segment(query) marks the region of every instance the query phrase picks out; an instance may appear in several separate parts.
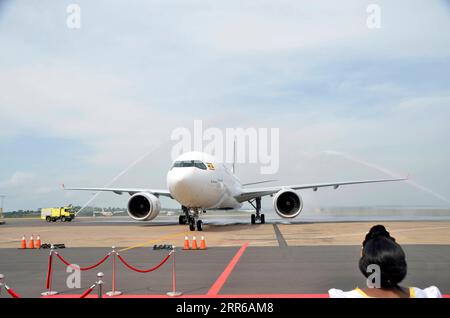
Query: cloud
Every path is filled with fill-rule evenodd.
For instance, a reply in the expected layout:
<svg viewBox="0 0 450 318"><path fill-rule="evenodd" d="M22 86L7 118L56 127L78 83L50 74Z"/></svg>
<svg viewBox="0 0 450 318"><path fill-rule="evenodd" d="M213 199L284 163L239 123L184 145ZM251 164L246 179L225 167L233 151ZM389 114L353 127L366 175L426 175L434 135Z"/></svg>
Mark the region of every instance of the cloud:
<svg viewBox="0 0 450 318"><path fill-rule="evenodd" d="M176 121L164 108L153 106L133 99L129 94L131 83L116 76L65 65L35 65L0 72L0 86L7 93L0 96L3 121L14 124L0 127L3 135L37 134L45 136L80 140L94 149L94 156L84 158L95 164L127 163L129 158L140 154L138 149L148 148L157 144L167 130L167 125Z"/></svg>
<svg viewBox="0 0 450 318"><path fill-rule="evenodd" d="M176 11L172 12L179 24L184 25L181 31L171 26L170 30L182 35L181 41L190 45L194 44L206 48L213 49L215 54L269 54L275 51L294 51L298 53L322 54L323 49L329 55L337 54L345 58L359 56L375 59L449 56L450 50L447 44L450 39L450 35L443 31L450 27L448 13L443 10L443 3L435 2L426 4L419 0L407 1L376 1L381 9L381 17L382 29L368 29L366 22L368 15L366 8L374 1L364 1L354 0L342 2L337 6L325 1L245 1L229 1L212 6L189 6L181 13Z"/></svg>

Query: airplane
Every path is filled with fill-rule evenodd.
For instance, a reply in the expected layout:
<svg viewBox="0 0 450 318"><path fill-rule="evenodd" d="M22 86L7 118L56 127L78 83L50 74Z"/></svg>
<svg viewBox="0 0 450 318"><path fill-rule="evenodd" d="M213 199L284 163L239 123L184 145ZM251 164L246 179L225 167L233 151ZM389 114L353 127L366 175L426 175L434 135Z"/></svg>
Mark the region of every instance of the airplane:
<svg viewBox="0 0 450 318"><path fill-rule="evenodd" d="M167 174L167 189L127 188L67 188L63 185L64 190L106 191L121 195L126 192L131 196L128 201L127 210L130 217L139 221L148 221L156 218L161 210L161 205L159 197L164 196L175 200L182 205L183 214L179 216L179 224L188 224L191 231L203 231L202 215L208 210L226 210L239 209L245 202L249 202L255 210L255 214L251 214L251 224L265 223L265 215L261 213L261 198L265 196L273 196L273 206L275 211L280 217L291 219L297 217L303 209L303 201L300 195L294 191L298 190L311 189L316 192L319 188L331 187L337 190L340 186L373 183L399 181L408 180L405 178L368 180L289 185L283 186L255 187L248 187L275 180L270 180L243 184L235 174L234 163L232 169L223 163L216 161L214 157L206 153L200 152L187 152L176 158Z"/></svg>

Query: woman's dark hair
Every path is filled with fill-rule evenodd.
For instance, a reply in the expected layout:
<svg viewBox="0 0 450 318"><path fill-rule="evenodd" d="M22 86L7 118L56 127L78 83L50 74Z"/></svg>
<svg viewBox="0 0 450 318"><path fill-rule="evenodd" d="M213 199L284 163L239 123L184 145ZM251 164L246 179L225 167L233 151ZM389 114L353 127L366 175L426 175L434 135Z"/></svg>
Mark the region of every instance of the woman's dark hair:
<svg viewBox="0 0 450 318"><path fill-rule="evenodd" d="M405 253L402 248L382 225L376 225L370 229L365 238L363 245L362 257L359 261L359 268L361 272L366 278L373 273L367 271L369 265L378 265L380 269L380 283L382 288L390 288L397 287L400 282L404 279L407 273L407 266Z"/></svg>

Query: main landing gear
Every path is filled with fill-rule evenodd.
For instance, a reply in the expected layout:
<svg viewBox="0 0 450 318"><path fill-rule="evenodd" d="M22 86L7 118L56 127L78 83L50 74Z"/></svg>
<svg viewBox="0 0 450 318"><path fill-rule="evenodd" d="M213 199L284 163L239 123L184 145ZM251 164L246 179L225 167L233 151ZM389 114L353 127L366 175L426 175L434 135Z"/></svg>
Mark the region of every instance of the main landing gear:
<svg viewBox="0 0 450 318"><path fill-rule="evenodd" d="M203 229L203 222L199 218L200 211L204 212L206 212L200 209L190 209L182 205L182 209L184 213L184 216L183 214L179 216L179 224L188 224L189 226L190 231L195 231L197 228L197 231L202 231Z"/></svg>
<svg viewBox="0 0 450 318"><path fill-rule="evenodd" d="M255 209L256 210L256 214L252 214L251 217L251 224L255 224L258 222L261 224L265 224L265 215L260 213L261 209L261 197L257 197L257 198L248 201Z"/></svg>
<svg viewBox="0 0 450 318"><path fill-rule="evenodd" d="M189 209L187 207L183 206L182 205L182 210L184 214L180 215L179 218L179 224L182 225L188 224L189 216Z"/></svg>

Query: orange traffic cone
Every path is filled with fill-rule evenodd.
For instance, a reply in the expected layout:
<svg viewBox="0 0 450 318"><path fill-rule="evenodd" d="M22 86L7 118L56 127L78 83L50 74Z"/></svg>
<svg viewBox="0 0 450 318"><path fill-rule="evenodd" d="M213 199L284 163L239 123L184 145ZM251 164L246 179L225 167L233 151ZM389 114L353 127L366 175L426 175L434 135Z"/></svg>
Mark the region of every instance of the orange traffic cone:
<svg viewBox="0 0 450 318"><path fill-rule="evenodd" d="M26 240L24 235L21 240L21 249L25 249L27 248L26 245Z"/></svg>
<svg viewBox="0 0 450 318"><path fill-rule="evenodd" d="M188 250L190 249L190 245L188 237L189 236L185 236L184 245L183 250Z"/></svg>
<svg viewBox="0 0 450 318"><path fill-rule="evenodd" d="M30 238L29 244L29 248L31 249L34 249L34 239L32 235Z"/></svg>
<svg viewBox="0 0 450 318"><path fill-rule="evenodd" d="M40 249L41 245L41 240L39 235L38 234L35 246L37 249Z"/></svg>
<svg viewBox="0 0 450 318"><path fill-rule="evenodd" d="M197 250L198 248L196 238L194 235L192 245L192 250Z"/></svg>
<svg viewBox="0 0 450 318"><path fill-rule="evenodd" d="M205 237L203 236L201 237L200 250L204 250L207 249L206 244Z"/></svg>

